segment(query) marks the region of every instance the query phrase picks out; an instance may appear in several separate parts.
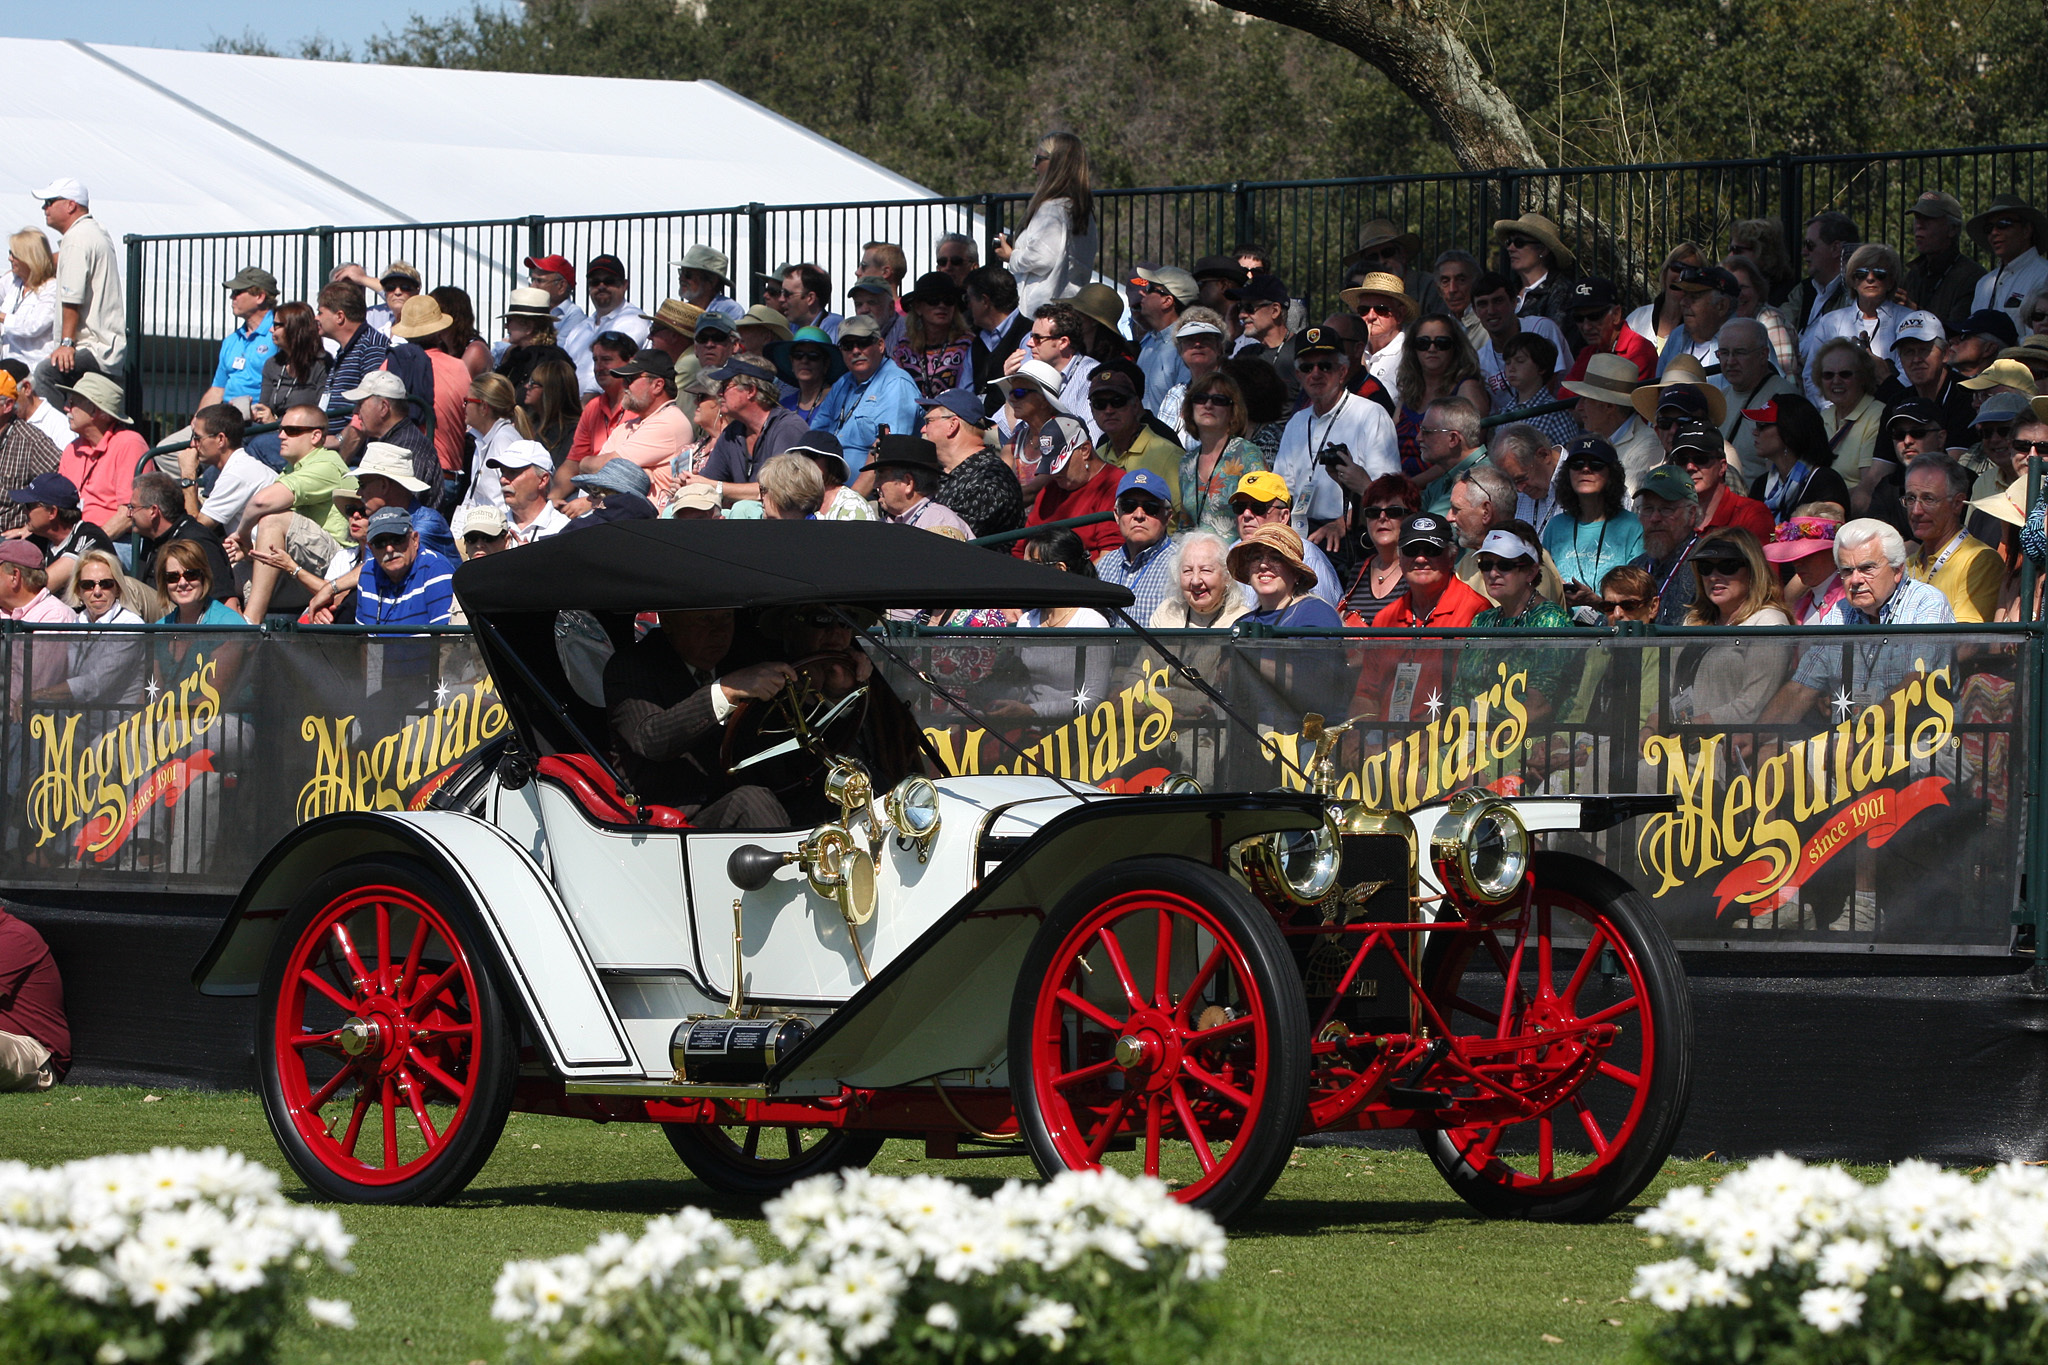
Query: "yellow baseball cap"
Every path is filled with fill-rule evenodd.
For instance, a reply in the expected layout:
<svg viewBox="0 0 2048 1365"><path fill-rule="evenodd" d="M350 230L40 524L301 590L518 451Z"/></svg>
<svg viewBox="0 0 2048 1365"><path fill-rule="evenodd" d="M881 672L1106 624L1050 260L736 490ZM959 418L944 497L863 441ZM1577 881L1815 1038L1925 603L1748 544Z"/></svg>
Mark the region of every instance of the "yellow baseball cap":
<svg viewBox="0 0 2048 1365"><path fill-rule="evenodd" d="M1283 477L1269 470L1259 470L1243 475L1232 495L1241 495L1263 502L1286 502L1291 504L1291 490Z"/></svg>

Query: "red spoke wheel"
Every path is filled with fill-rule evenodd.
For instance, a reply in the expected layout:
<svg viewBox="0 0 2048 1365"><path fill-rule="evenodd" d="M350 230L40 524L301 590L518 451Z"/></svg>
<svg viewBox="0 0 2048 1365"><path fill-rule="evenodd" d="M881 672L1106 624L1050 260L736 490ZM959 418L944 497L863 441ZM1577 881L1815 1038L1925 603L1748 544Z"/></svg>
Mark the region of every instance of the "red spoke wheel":
<svg viewBox="0 0 2048 1365"><path fill-rule="evenodd" d="M1011 1086L1022 1133L1043 1171L1098 1168L1109 1153L1127 1151L1135 1158L1117 1165L1171 1181L1178 1197L1225 1219L1263 1196L1283 1169L1303 1122L1308 1073L1307 1012L1298 970L1272 916L1238 883L1208 866L1176 856L1120 860L1078 884L1040 927L1024 961L1012 1007L1008 1050Z"/></svg>
<svg viewBox="0 0 2048 1365"><path fill-rule="evenodd" d="M677 1155L700 1181L721 1194L752 1201L776 1196L801 1179L838 1170L868 1166L885 1141L881 1135L862 1131L790 1125L665 1124L664 1130Z"/></svg>
<svg viewBox="0 0 2048 1365"><path fill-rule="evenodd" d="M489 1156L510 1113L518 1042L470 907L425 865L408 859L381 856L348 862L315 881L281 926L262 988L258 1049L264 1103L273 1132L294 1170L321 1196L346 1203L434 1204L461 1192Z"/></svg>
<svg viewBox="0 0 2048 1365"><path fill-rule="evenodd" d="M1678 1134L1689 1098L1693 1029L1689 994L1677 953L1646 902L1626 881L1586 858L1541 851L1534 858L1535 889L1528 910L1503 916L1484 933L1431 934L1422 977L1430 999L1454 1033L1454 1060L1438 1067L1424 1085L1452 1096L1470 1117L1456 1126L1420 1129L1421 1144L1455 1191L1488 1216L1595 1222L1626 1206L1660 1170Z"/></svg>

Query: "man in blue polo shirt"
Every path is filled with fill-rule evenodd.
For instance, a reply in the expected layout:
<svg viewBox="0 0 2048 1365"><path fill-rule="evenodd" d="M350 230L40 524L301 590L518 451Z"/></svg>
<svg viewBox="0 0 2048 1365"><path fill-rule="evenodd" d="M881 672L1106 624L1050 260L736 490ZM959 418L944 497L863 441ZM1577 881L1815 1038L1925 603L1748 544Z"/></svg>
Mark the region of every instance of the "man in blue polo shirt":
<svg viewBox="0 0 2048 1365"><path fill-rule="evenodd" d="M1123 544L1102 553L1095 562L1098 576L1104 581L1127 586L1136 599L1130 613L1134 620L1146 624L1174 586L1168 577L1174 542L1168 534L1169 491L1163 477L1150 469L1138 468L1125 471L1117 485L1115 513Z"/></svg>
<svg viewBox="0 0 2048 1365"><path fill-rule="evenodd" d="M884 432L913 437L920 428L918 401L921 395L913 378L887 358L879 327L872 318L857 316L843 320L837 340L848 370L836 381L821 402L811 422L812 429L830 431L839 438L853 488L865 497L873 491L874 478L862 469L877 438Z"/></svg>
<svg viewBox="0 0 2048 1365"><path fill-rule="evenodd" d="M448 624L453 601L452 586L454 563L433 549L424 547L407 511L396 507L383 507L370 518L366 531L366 559L371 569L360 578L357 623L366 625L401 624L420 626Z"/></svg>
<svg viewBox="0 0 2048 1365"><path fill-rule="evenodd" d="M243 398L253 405L261 392L263 366L276 351L272 330L278 285L270 272L257 267L246 267L224 283L237 326L221 343L217 365L211 384L194 409Z"/></svg>

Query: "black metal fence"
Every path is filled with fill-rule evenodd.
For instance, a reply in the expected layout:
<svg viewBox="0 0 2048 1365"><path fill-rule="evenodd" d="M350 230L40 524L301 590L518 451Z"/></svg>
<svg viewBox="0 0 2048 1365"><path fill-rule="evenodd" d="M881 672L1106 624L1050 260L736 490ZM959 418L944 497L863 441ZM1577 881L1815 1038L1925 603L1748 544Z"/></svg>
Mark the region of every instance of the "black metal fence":
<svg viewBox="0 0 2048 1365"><path fill-rule="evenodd" d="M1925 188L1947 190L1970 210L2007 191L2039 203L2048 188L2048 143L2028 145L1627 166L1521 170L1296 182L1246 182L1099 191L1100 274L1119 282L1141 263L1183 263L1251 241L1271 252L1276 272L1314 309L1329 306L1341 286L1340 261L1358 242L1364 223L1382 217L1421 235L1427 257L1452 246L1487 254L1492 222L1535 208L1560 221L1576 245L1582 271L1613 277L1639 298L1670 245L1691 240L1721 252L1739 219L1778 218L1790 261L1797 262L1803 221L1821 209L1839 208L1854 217L1865 239L1910 247L1909 206ZM738 294L758 299L756 274L788 262L813 261L827 268L842 291L866 241L903 244L913 275L928 268L937 237L957 231L984 243L1019 226L1025 195L986 194L960 198L786 206L750 205L625 216L521 219L127 238L131 408L178 426L211 379L219 338L229 325L222 282L245 265L262 265L278 277L283 298L311 298L336 264L359 262L374 272L395 259L412 263L431 287L450 284L466 289L487 332L530 255L558 252L579 263L606 251L625 261L638 301L650 311L674 288L674 265L689 244L709 244L729 256Z"/></svg>

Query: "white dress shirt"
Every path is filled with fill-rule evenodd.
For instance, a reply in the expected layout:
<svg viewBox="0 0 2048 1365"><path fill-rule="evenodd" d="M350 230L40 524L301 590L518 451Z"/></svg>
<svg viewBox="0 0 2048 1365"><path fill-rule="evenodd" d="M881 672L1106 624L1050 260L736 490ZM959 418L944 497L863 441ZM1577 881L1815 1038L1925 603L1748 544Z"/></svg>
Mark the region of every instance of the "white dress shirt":
<svg viewBox="0 0 2048 1365"><path fill-rule="evenodd" d="M1316 458L1326 447L1347 446L1350 460L1374 478L1401 470L1398 438L1394 423L1379 404L1346 391L1328 414L1317 414L1311 406L1295 411L1284 430L1273 469L1286 481L1293 496L1295 530L1305 538L1311 530L1344 514L1344 490Z"/></svg>

